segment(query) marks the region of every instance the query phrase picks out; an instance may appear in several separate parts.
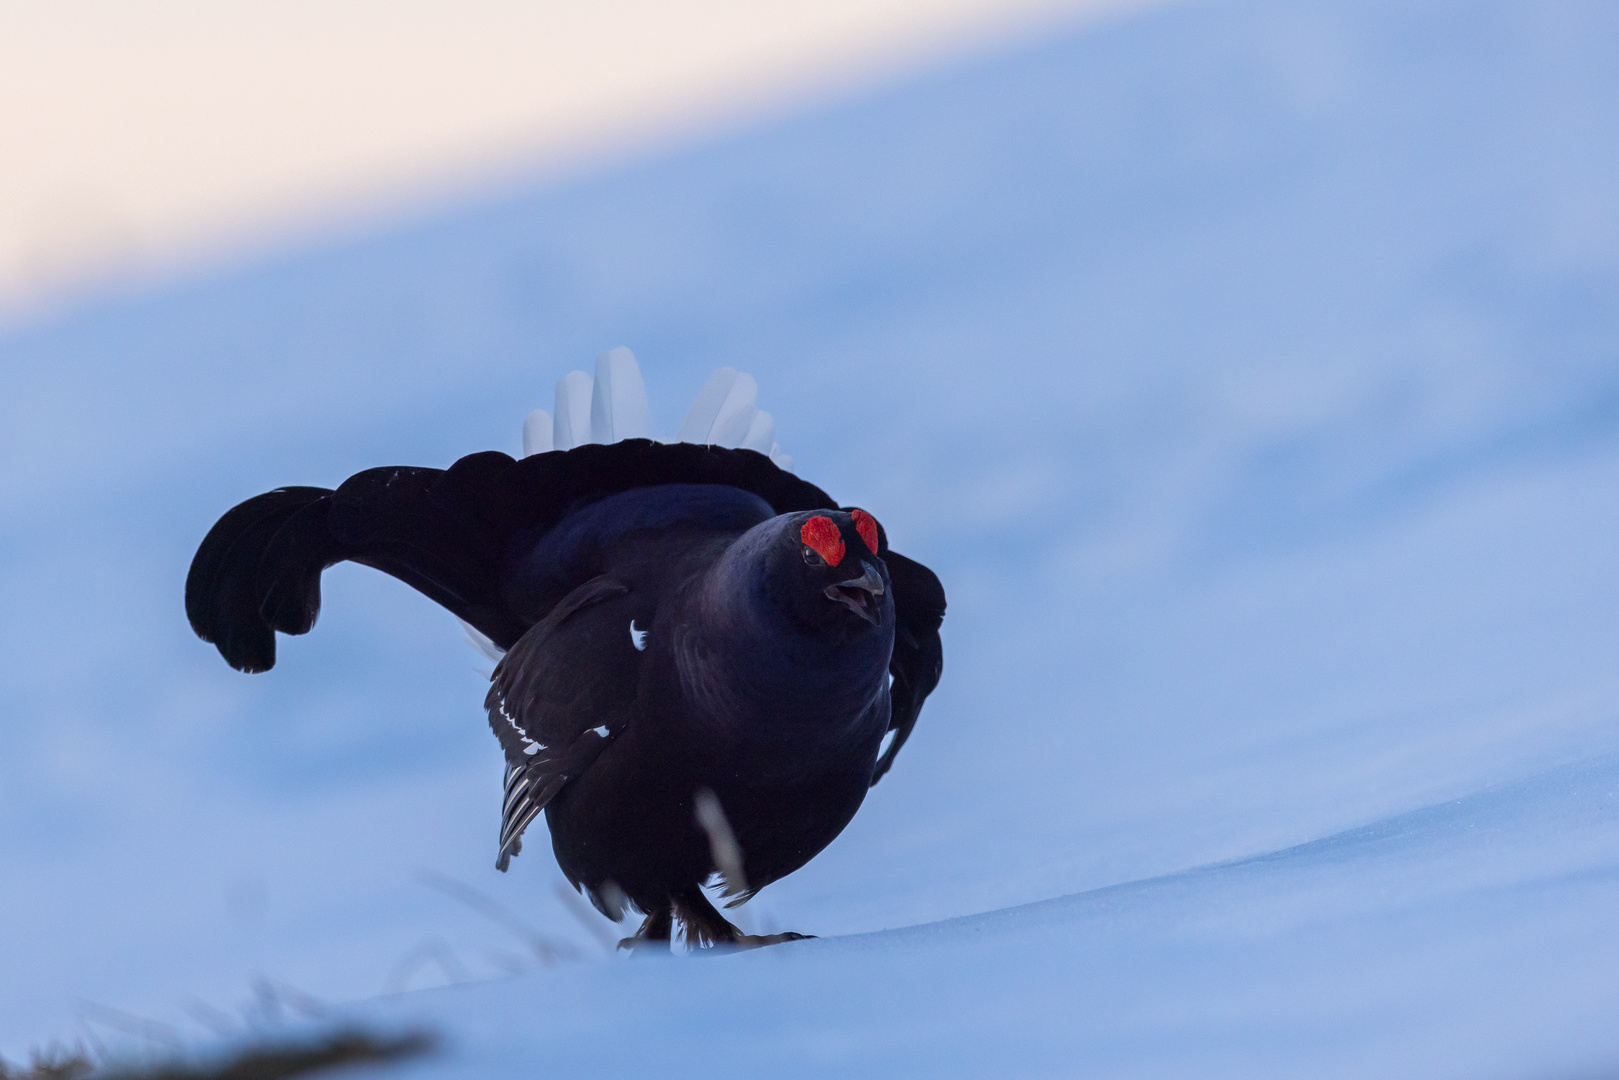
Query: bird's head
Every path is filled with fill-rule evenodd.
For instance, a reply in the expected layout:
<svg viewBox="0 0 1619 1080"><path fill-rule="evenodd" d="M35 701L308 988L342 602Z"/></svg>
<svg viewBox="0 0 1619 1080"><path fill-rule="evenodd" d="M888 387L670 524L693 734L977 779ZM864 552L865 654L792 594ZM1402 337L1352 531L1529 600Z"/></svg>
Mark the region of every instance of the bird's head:
<svg viewBox="0 0 1619 1080"><path fill-rule="evenodd" d="M857 509L798 512L775 516L751 528L726 550L707 575L707 608L712 627L750 636L782 621L809 636L840 647L863 642L880 653L890 646L895 626L894 605L889 574L883 557L887 549L883 529L869 513Z"/></svg>
<svg viewBox="0 0 1619 1080"><path fill-rule="evenodd" d="M882 531L874 518L862 509L804 512L782 516L767 555L767 574L775 601L807 628L835 631L840 638L880 629L891 633L894 615L889 575L881 554L886 548Z"/></svg>

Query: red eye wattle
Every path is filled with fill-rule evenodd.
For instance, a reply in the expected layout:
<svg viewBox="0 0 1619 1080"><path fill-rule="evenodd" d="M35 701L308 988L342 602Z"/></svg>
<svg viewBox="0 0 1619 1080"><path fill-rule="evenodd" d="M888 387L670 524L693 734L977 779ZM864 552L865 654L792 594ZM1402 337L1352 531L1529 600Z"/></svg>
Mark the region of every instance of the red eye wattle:
<svg viewBox="0 0 1619 1080"><path fill-rule="evenodd" d="M879 540L878 528L874 518L862 509L856 509L851 512L858 533L870 552L876 554L878 550Z"/></svg>
<svg viewBox="0 0 1619 1080"><path fill-rule="evenodd" d="M828 565L837 566L845 554L845 548L840 531L835 523L828 517L817 515L806 521L802 527L800 535L803 543L812 549L824 559Z"/></svg>

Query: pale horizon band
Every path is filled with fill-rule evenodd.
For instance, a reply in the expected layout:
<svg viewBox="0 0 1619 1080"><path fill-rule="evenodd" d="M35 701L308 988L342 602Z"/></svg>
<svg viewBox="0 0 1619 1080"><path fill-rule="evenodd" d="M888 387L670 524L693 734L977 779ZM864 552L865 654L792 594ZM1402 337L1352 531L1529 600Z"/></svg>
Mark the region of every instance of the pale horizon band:
<svg viewBox="0 0 1619 1080"><path fill-rule="evenodd" d="M108 284L179 272L326 230L388 219L468 190L590 167L855 91L960 55L1147 4L1156 0L833 0L814 6L775 0L691 0L679 5L648 0L601 0L591 5L481 0L0 0L0 313L21 314Z"/></svg>

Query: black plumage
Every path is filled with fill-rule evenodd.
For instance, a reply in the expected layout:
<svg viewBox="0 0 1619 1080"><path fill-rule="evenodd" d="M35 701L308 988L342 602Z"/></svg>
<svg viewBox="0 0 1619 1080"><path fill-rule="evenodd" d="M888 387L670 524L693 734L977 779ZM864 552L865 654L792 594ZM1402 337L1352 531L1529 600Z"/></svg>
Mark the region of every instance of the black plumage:
<svg viewBox="0 0 1619 1080"><path fill-rule="evenodd" d="M498 864L503 870L533 818L545 812L559 866L603 912L617 919L628 902L647 916L635 940L666 940L677 918L695 943L748 941L711 906L700 887L718 873L736 902L805 864L841 831L904 744L942 669L943 588L931 570L889 549L883 528L865 511L840 509L825 493L750 450L633 439L514 459L494 451L463 457L447 470L401 467L363 471L336 488L286 487L249 500L225 514L200 545L186 584L186 609L193 629L239 671L262 672L275 664L275 632L305 634L319 613L321 571L343 559L375 567L422 591L503 649L485 705L508 762Z"/></svg>

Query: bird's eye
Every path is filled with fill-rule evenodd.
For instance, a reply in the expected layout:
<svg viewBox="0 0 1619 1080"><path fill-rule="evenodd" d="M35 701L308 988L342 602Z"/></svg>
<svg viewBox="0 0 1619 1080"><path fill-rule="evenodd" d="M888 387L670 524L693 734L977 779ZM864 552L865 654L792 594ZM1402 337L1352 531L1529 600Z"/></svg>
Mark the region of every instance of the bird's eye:
<svg viewBox="0 0 1619 1080"><path fill-rule="evenodd" d="M825 560L812 548L805 546L802 550L803 559L807 565L814 567L825 566Z"/></svg>
<svg viewBox="0 0 1619 1080"><path fill-rule="evenodd" d="M823 515L817 515L806 520L800 531L800 540L806 547L812 549L827 565L838 566L845 554L845 546L839 529L832 519Z"/></svg>

